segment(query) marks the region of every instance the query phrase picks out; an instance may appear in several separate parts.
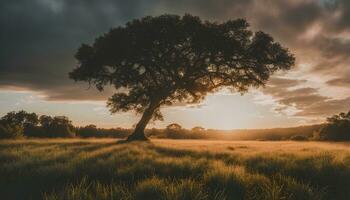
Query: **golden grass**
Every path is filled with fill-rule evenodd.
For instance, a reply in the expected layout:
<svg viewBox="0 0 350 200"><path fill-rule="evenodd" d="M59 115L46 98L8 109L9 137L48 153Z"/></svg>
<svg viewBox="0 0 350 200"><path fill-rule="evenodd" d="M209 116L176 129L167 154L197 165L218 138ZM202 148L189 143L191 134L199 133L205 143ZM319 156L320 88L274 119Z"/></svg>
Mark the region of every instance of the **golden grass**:
<svg viewBox="0 0 350 200"><path fill-rule="evenodd" d="M307 142L285 141L234 141L202 140L179 140L158 139L151 141L156 145L174 148L195 150L204 151L217 152L230 151L234 150L240 153L278 153L303 153L306 151L311 151L312 153L326 151L338 151L346 153L350 153L350 142L339 142L335 143L329 142Z"/></svg>
<svg viewBox="0 0 350 200"><path fill-rule="evenodd" d="M116 139L31 139L27 140L16 140L0 141L0 199L155 199L284 199L350 199L350 143L300 142L285 141L281 142L237 141L178 140L155 139L150 143L139 143L117 144Z"/></svg>

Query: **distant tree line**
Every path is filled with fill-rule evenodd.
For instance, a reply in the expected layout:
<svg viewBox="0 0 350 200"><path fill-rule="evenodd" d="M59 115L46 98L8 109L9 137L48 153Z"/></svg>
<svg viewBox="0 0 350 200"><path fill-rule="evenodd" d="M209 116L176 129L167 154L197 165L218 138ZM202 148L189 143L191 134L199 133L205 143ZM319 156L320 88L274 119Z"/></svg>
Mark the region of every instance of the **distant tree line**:
<svg viewBox="0 0 350 200"><path fill-rule="evenodd" d="M106 138L110 137L117 138L124 138L131 133L131 129L115 128L108 129L102 128L97 128L96 125L91 124L86 126L76 128L76 134L78 137L87 138L91 137L98 138Z"/></svg>
<svg viewBox="0 0 350 200"><path fill-rule="evenodd" d="M23 138L31 137L40 138L71 138L75 137L88 138L125 138L132 133L132 129L116 128L112 128L108 129L104 128L98 128L96 125L92 124L86 126L76 127L72 125L72 121L66 116L54 116L42 115L40 116L35 113L30 113L22 110L17 112L13 111L8 113L0 118L0 139ZM205 129L197 126L192 130L183 129L180 125L175 123L167 126L166 129L155 129L155 128L146 130L146 134L151 137L161 138L182 139L207 139L203 131Z"/></svg>
<svg viewBox="0 0 350 200"><path fill-rule="evenodd" d="M77 127L73 126L72 121L68 117L64 116L54 116L42 115L40 116L35 113L30 113L22 110L17 112L13 111L8 113L0 118L0 139L28 137L45 138L64 138L81 137L85 138L90 137L110 137L123 138L130 134L130 129L115 128L109 129L98 128L94 125L89 125L82 127Z"/></svg>
<svg viewBox="0 0 350 200"><path fill-rule="evenodd" d="M8 113L0 119L0 138L16 138L25 136L28 137L45 137L49 138L60 137L75 137L75 129L68 117L64 116L51 116L43 115L39 116L35 113L30 113L23 111L13 112Z"/></svg>
<svg viewBox="0 0 350 200"><path fill-rule="evenodd" d="M346 113L341 113L337 115L333 115L332 117L327 118L327 124L318 132L316 132L315 138L317 139L324 140L337 141L341 141L350 140L350 111Z"/></svg>
<svg viewBox="0 0 350 200"><path fill-rule="evenodd" d="M146 130L145 134L149 137L158 138L179 139L215 139L215 134L209 134L204 128L200 127L195 127L190 130L184 128L180 125L176 123L173 123L168 125L165 129L152 129Z"/></svg>
<svg viewBox="0 0 350 200"><path fill-rule="evenodd" d="M170 124L164 129L158 129L154 128L145 130L146 137L157 138L182 139L198 139L241 140L292 140L299 141L316 140L339 141L350 140L350 112L344 113L327 118L327 123L323 124L297 127L287 128L261 129L233 130L229 131L225 131L209 129L204 129L203 127L197 126L191 129L186 129L175 123ZM13 111L0 118L0 139L28 137L47 138L67 137L68 138L76 137L87 138L125 138L132 133L133 129L115 128L99 128L92 124L86 126L78 127L73 126L71 120L65 116L52 116L42 115L40 116L35 113L31 113L24 111L13 112Z"/></svg>

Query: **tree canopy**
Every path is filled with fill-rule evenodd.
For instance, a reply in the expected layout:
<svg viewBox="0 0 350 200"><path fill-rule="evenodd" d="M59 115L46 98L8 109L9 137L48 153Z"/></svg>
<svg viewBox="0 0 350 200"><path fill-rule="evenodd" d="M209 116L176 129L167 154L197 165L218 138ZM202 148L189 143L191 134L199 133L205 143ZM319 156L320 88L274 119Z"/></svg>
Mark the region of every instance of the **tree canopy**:
<svg viewBox="0 0 350 200"><path fill-rule="evenodd" d="M0 118L0 138L14 138L23 136L30 137L70 137L74 136L74 128L71 122L68 117L62 116L54 116L54 117L43 115L39 117L36 113L30 113L22 110L15 112L17 111L8 112L7 114Z"/></svg>
<svg viewBox="0 0 350 200"><path fill-rule="evenodd" d="M182 128L182 126L176 123L173 123L168 125L167 124L166 129L173 130L181 130Z"/></svg>
<svg viewBox="0 0 350 200"><path fill-rule="evenodd" d="M120 26L97 38L92 45L83 44L76 53L76 57L79 63L69 76L76 81L86 81L102 90L107 85L113 85L117 92L109 99L107 104L112 113L132 110L143 115L130 139L145 139L143 132L150 119L163 119L160 109L161 105L171 105L179 102L192 104L200 102L209 93L217 91L223 88L228 88L232 91L244 93L251 87L263 86L269 78L272 73L278 70L288 70L294 63L294 56L285 48L273 40L271 36L263 32L254 32L248 29L250 25L243 19L229 20L221 23L215 22L203 21L198 17L187 14L183 16L171 15L163 15L155 17L150 16L128 22L125 26Z"/></svg>
<svg viewBox="0 0 350 200"><path fill-rule="evenodd" d="M21 110L22 111L14 112L16 111L9 112L4 116L0 120L9 124L15 125L26 126L35 126L40 122L36 113L29 113L25 111Z"/></svg>
<svg viewBox="0 0 350 200"><path fill-rule="evenodd" d="M341 141L346 140L350 140L350 111L347 113L341 113L337 115L333 115L332 117L327 118L327 123L320 131L319 135L320 139L325 140L330 140L337 141L335 140Z"/></svg>

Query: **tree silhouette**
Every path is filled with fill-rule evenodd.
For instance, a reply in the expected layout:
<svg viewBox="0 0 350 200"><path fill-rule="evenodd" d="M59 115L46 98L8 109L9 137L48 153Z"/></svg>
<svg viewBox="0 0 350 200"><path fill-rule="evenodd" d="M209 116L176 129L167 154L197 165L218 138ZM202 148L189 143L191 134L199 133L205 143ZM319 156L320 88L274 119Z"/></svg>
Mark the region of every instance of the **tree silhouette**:
<svg viewBox="0 0 350 200"><path fill-rule="evenodd" d="M200 132L205 131L205 128L204 128L200 126L196 126L191 129L193 132Z"/></svg>
<svg viewBox="0 0 350 200"><path fill-rule="evenodd" d="M176 123L173 123L168 125L167 124L166 129L171 130L181 130L182 129L181 125L180 125Z"/></svg>
<svg viewBox="0 0 350 200"><path fill-rule="evenodd" d="M128 140L145 140L144 130L148 122L152 119L163 119L159 108L163 105L171 105L177 102L183 102L191 104L200 102L209 93L217 91L225 86L233 91L244 93L251 87L258 87L264 85L272 73L281 69L289 69L294 63L294 57L270 36L262 32L253 32L248 29L248 24L244 19L230 20L222 23L203 21L198 17L187 15L182 16L172 15L163 15L156 17L146 17L129 22L125 25L112 29L107 33L97 38L92 45L83 44L77 52L76 57L79 62L78 66L70 73L70 77L76 81L86 81L103 91L105 85L113 84L117 91L108 101L108 105L112 113L132 110L143 115Z"/></svg>
<svg viewBox="0 0 350 200"><path fill-rule="evenodd" d="M325 140L341 141L346 140L350 140L350 111L346 113L341 113L337 115L333 115L332 117L327 118L327 123L320 131L319 135L320 139Z"/></svg>
<svg viewBox="0 0 350 200"><path fill-rule="evenodd" d="M68 117L64 116L58 116L50 117L52 116L41 115L39 119L41 126L45 133L44 136L49 137L71 137L75 136L74 129L74 127Z"/></svg>
<svg viewBox="0 0 350 200"><path fill-rule="evenodd" d="M14 133L11 135L16 135L17 136L22 135L29 136L33 136L36 134L37 130L37 126L39 122L39 121L38 117L36 113L29 113L25 111L21 110L22 111L14 112L16 111L9 112L4 116L0 119L0 124L4 127L3 130L7 129L10 134L10 132Z"/></svg>
<svg viewBox="0 0 350 200"><path fill-rule="evenodd" d="M4 116L0 119L3 121L4 121L9 124L18 125L25 127L28 126L35 126L40 122L36 113L29 113L25 111L21 110L22 111L14 112L16 111L9 112Z"/></svg>
<svg viewBox="0 0 350 200"><path fill-rule="evenodd" d="M86 138L84 137L94 137L98 136L98 132L99 132L96 126L97 125L91 124L84 127L80 127L78 130L77 133L80 137Z"/></svg>

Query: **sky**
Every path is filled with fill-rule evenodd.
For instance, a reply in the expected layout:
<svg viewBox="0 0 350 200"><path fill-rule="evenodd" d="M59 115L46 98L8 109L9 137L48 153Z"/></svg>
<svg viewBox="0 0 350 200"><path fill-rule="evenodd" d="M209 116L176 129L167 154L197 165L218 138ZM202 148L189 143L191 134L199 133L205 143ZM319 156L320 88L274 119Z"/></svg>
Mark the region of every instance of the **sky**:
<svg viewBox="0 0 350 200"><path fill-rule="evenodd" d="M1 0L0 5L0 116L10 111L24 110L40 114L57 115L66 115L77 125L95 124L101 127L132 127L140 117L131 112L111 115L106 106L106 99L115 92L111 89L100 92L84 83L76 83L68 78L68 73L74 69L78 62L73 57L81 43L91 44L95 38L115 27L122 25L133 19L150 15L155 16L167 13L181 15L188 13L198 16L205 20L222 22L229 19L244 18L250 23L252 31L261 30L269 34L294 54L296 58L296 64L291 70L275 74L265 87L253 90L243 95L231 93L225 90L210 95L198 105L163 107L164 121L152 122L148 127L163 127L170 123L178 123L187 128L198 126L215 129L232 129L286 127L304 125L323 122L327 116L350 110L350 1L346 0L180 0L127 0L73 0Z"/></svg>

